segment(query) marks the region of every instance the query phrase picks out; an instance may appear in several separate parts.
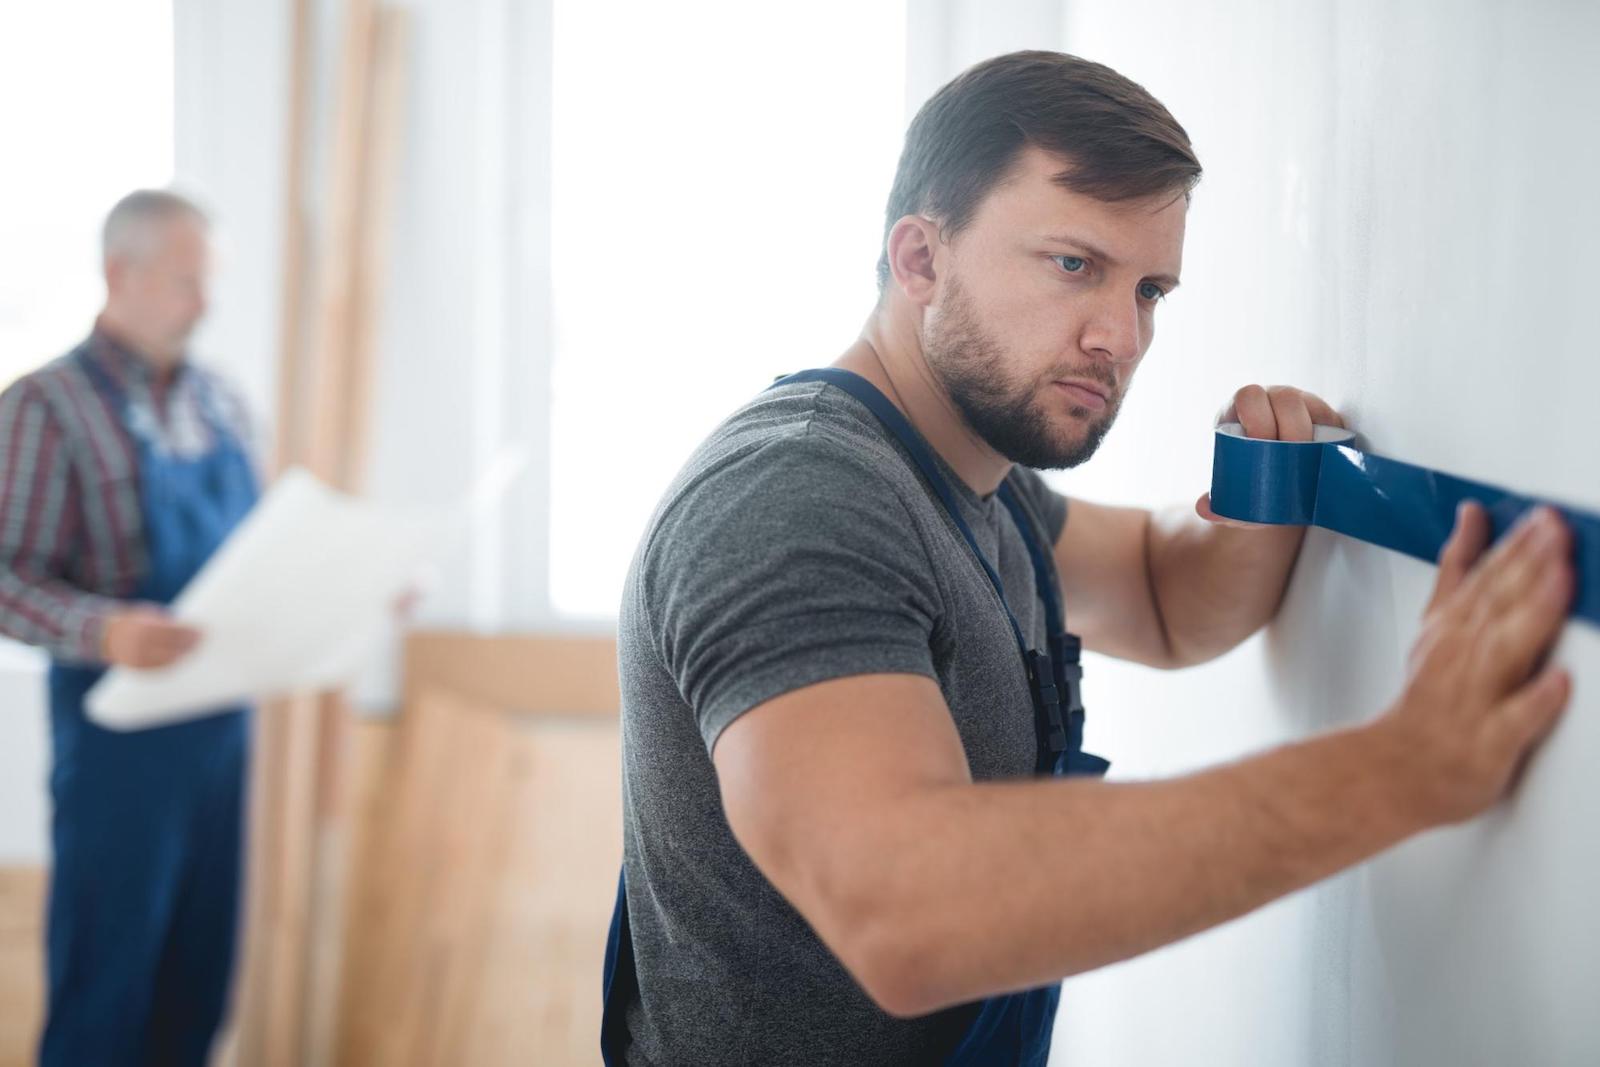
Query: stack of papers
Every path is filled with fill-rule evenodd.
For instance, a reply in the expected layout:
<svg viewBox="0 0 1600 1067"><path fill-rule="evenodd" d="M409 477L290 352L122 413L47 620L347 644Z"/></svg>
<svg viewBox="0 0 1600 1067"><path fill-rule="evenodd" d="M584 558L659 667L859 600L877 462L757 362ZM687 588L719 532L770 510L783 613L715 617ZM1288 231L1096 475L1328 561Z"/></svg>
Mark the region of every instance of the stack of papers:
<svg viewBox="0 0 1600 1067"><path fill-rule="evenodd" d="M89 692L86 703L90 719L111 729L137 729L199 717L250 699L337 686L351 681L384 631L397 601L413 586L422 566L449 531L451 517L404 515L332 491L303 469L286 471L172 605L173 618L201 630L201 643L181 661L159 670L113 669Z"/></svg>

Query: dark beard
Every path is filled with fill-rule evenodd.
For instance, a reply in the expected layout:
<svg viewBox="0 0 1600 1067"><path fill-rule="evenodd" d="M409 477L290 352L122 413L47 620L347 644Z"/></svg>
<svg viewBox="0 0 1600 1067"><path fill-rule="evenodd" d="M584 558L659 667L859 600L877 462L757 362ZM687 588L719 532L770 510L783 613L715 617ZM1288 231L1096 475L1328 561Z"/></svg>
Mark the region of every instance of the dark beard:
<svg viewBox="0 0 1600 1067"><path fill-rule="evenodd" d="M1088 460L1097 450L1119 411L1121 399L1111 373L1096 366L1072 371L1075 376L1090 378L1107 388L1108 402L1096 419L1089 409L1076 405L1068 411L1087 428L1081 441L1057 433L1045 408L1036 396L1039 386L1015 386L1008 377L1005 357L998 344L984 332L964 291L952 277L936 330L924 330L923 344L927 362L971 429L998 453L1014 463L1036 469L1050 470L1072 468Z"/></svg>

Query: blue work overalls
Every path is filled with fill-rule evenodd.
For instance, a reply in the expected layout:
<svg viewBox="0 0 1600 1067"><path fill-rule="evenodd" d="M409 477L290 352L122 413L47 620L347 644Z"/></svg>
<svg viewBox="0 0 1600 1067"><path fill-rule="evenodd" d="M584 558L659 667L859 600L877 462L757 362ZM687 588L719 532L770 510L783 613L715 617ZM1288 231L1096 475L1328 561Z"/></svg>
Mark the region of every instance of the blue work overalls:
<svg viewBox="0 0 1600 1067"><path fill-rule="evenodd" d="M909 453L985 571L1010 621L1033 697L1037 743L1036 773L1043 775L1105 775L1110 763L1082 750L1085 713L1081 698L1080 641L1065 630L1052 554L1006 483L998 491L1026 544L1045 611L1048 639L1047 651L1031 650L1005 597L998 573L985 557L959 509L956 498L927 445L903 414L869 381L851 372L829 368L801 372L779 380L774 386L817 381L837 386L864 403ZM1037 989L993 997L966 1007L970 1017L959 1043L943 1060L944 1067L1045 1067L1061 988L1054 984ZM606 1067L619 1067L627 1040L624 1013L637 988L624 878L620 878L605 956L601 1050Z"/></svg>
<svg viewBox="0 0 1600 1067"><path fill-rule="evenodd" d="M53 753L51 776L53 863L47 918L48 1013L39 1051L41 1067L203 1067L227 1004L234 954L242 862L242 826L249 723L248 709L236 706L193 721L130 732L110 731L87 720L82 700L104 668L55 661L48 672ZM133 595L136 600L169 604L256 501L257 482L242 444L217 416L207 414L210 443L204 454L178 458L129 418L127 394L90 358L78 357L135 441L148 572Z"/></svg>

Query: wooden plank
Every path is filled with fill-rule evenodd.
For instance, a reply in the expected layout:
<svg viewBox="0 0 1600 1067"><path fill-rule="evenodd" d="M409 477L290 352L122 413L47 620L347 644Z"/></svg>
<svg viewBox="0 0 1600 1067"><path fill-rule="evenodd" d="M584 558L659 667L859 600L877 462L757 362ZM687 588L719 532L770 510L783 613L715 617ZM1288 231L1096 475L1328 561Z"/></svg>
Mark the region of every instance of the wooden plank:
<svg viewBox="0 0 1600 1067"><path fill-rule="evenodd" d="M329 273L337 279L327 287L315 365L328 376L319 392L309 450L310 466L335 486L354 493L362 485L370 424L381 283L387 266L389 225L403 109L405 58L409 43L409 11L370 6L362 12L352 5L347 26L345 82L341 87L338 121L343 140L335 148L336 157L347 143L356 145L354 159L336 158L332 192L335 218L330 222ZM305 1037L299 1064L322 1067L333 1059L346 913L346 825L342 803L346 793L342 765L352 720L342 698L325 694L321 699L320 743L317 755L317 802L312 816L308 927L303 989Z"/></svg>
<svg viewBox="0 0 1600 1067"><path fill-rule="evenodd" d="M34 865L0 866L0 1067L21 1067L34 1061L44 1007L44 924L48 874L44 868Z"/></svg>
<svg viewBox="0 0 1600 1067"><path fill-rule="evenodd" d="M383 789L371 810L377 820L358 871L342 998L339 1064L366 1067L499 1067L534 1062L549 1067L596 1062L600 969L620 853L619 735L615 701L608 715L597 712L604 691L615 694L614 652L606 639L425 633L407 643L408 697ZM504 698L499 707L481 698L486 691Z"/></svg>
<svg viewBox="0 0 1600 1067"><path fill-rule="evenodd" d="M302 1012L306 1023L301 1063L308 1067L321 1067L332 1062L337 1021L338 991L346 922L346 890L349 828L347 814L351 789L346 762L356 719L341 694L322 694L317 701L317 736L310 870L307 959Z"/></svg>
<svg viewBox="0 0 1600 1067"><path fill-rule="evenodd" d="M340 806L348 815L349 837L340 847L350 855L360 855L372 822L378 784L384 780L392 732L388 722L351 719L338 744L349 749L338 760L343 773ZM231 1045L225 1043L212 1062L218 1067L239 1061L240 1056L253 1057L253 1062L298 1064L297 1054L291 1050L298 1035L273 1035L269 1042L266 1021L269 999L261 994L254 1003L239 1002L238 1015L242 1024ZM252 812L258 827L258 848L271 853L275 835L281 833L282 810L257 809ZM258 741L257 763L266 762L279 767L287 755L284 746L288 739L284 730L267 731L265 740ZM260 916L248 928L266 942L282 927L280 922ZM278 901L283 891L269 869L256 881ZM253 912L268 911L254 900ZM267 954L258 948L263 959Z"/></svg>
<svg viewBox="0 0 1600 1067"><path fill-rule="evenodd" d="M422 694L400 724L392 778L386 794L386 821L375 829L357 901L343 988L339 1062L364 1067L415 1067L463 1063L448 1020L477 1001L481 960L493 926L487 919L505 861L510 809L506 803L517 753L513 727L504 714L443 692Z"/></svg>
<svg viewBox="0 0 1600 1067"><path fill-rule="evenodd" d="M312 258L309 254L310 216L306 193L312 77L312 31L311 0L292 0L288 115L286 119L283 243L281 248L278 387L275 432L275 450L271 470L280 472L305 450L303 404L305 370L307 313Z"/></svg>
<svg viewBox="0 0 1600 1067"><path fill-rule="evenodd" d="M303 450L306 330L311 256L309 252L310 218L306 192L311 124L312 61L314 44L311 0L291 0L289 89L284 150L283 225L280 270L279 359L274 453L269 469L279 473ZM244 913L234 1015L229 1031L222 1038L221 1061L247 1067L265 1067L270 1063L266 1039L272 964L269 914L274 890L272 873L278 867L272 848L274 821L269 814L278 808L284 788L281 767L282 729L270 726L270 715L258 715L255 725L247 820L249 825Z"/></svg>
<svg viewBox="0 0 1600 1067"><path fill-rule="evenodd" d="M267 872L266 931L267 982L264 993L261 1063L269 1067L300 1063L303 1055L305 977L311 901L312 844L311 835L314 807L318 701L313 695L278 702L262 710L263 733L276 735L274 749L280 754L271 783L275 794L262 810L270 829L267 845L272 866Z"/></svg>
<svg viewBox="0 0 1600 1067"><path fill-rule="evenodd" d="M278 740L264 725L264 718L258 714L253 725L250 777L247 786L246 822L247 832L246 893L243 903L244 921L240 937L241 952L233 1017L228 1032L223 1037L224 1061L243 1067L262 1067L265 1036L266 997L270 982L268 902L271 892L272 861L270 809L280 788L276 783L280 758L276 751Z"/></svg>
<svg viewBox="0 0 1600 1067"><path fill-rule="evenodd" d="M348 356L351 339L359 327L353 304L355 279L359 261L364 157L367 144L363 127L369 113L376 20L373 0L345 0L345 16L330 153L331 176L323 226L323 256L311 335L311 352L308 383L311 403L307 451L296 459L336 488L349 489L342 450L345 437L341 425L350 416L351 372Z"/></svg>
<svg viewBox="0 0 1600 1067"><path fill-rule="evenodd" d="M360 164L362 197L355 221L356 254L351 265L348 332L345 347L346 384L345 417L337 426L341 436L337 446L337 483L352 491L363 483L370 443L375 370L375 353L383 287L390 260L392 207L396 188L411 34L411 12L403 8L379 7L372 28L372 85L366 101L368 111L361 127L363 135Z"/></svg>
<svg viewBox="0 0 1600 1067"><path fill-rule="evenodd" d="M312 313L304 314L304 169L309 77L309 0L297 0L291 107L290 184L286 239L278 466L301 465L339 489L357 490L368 428L376 312L385 244L403 96L403 54L407 39L405 13L379 13L372 0L345 0L330 146L330 171ZM345 918L344 866L348 840L343 802L348 786L342 766L352 724L349 710L338 694L301 697L264 710L260 732L262 756L253 804L257 826L253 885L239 1056L242 1067L322 1067L331 1055Z"/></svg>
<svg viewBox="0 0 1600 1067"><path fill-rule="evenodd" d="M403 701L408 708L420 689L444 689L484 705L518 711L615 717L620 704L615 639L599 637L528 634L486 635L455 631L416 631L407 635L404 653Z"/></svg>
<svg viewBox="0 0 1600 1067"><path fill-rule="evenodd" d="M390 782L380 811L386 819L360 869L356 916L343 986L340 1064L379 1067L593 1063L599 1008L596 988L621 839L614 643L608 639L429 632L412 635L405 652L406 697Z"/></svg>
<svg viewBox="0 0 1600 1067"><path fill-rule="evenodd" d="M597 1063L602 959L620 859L621 831L618 722L598 718L572 719L524 717L519 742L526 758L518 764L517 789L508 800L514 812L505 872L491 916L494 929L473 1009L455 1019L458 1063L502 1067L531 1062L552 1067Z"/></svg>

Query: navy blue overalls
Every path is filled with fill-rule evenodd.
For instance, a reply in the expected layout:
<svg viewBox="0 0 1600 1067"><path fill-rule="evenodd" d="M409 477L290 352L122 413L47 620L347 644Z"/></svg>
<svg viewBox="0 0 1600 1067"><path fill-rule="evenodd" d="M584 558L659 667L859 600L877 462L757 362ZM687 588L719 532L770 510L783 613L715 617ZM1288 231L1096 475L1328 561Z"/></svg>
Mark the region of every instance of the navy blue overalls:
<svg viewBox="0 0 1600 1067"><path fill-rule="evenodd" d="M202 719L132 732L112 732L86 720L82 700L104 669L55 661L48 672L52 730L53 866L47 921L48 1004L40 1051L41 1067L204 1066L227 1003L234 956L242 859L242 824L249 723L247 708L227 708ZM241 443L214 413L205 418L212 442L202 455L178 458L129 418L127 396L91 358L78 357L135 442L148 572L134 593L135 600L169 604L256 501L257 481Z"/></svg>
<svg viewBox="0 0 1600 1067"><path fill-rule="evenodd" d="M773 386L820 381L839 387L864 403L910 454L991 581L1012 628L1033 697L1037 740L1036 774L1045 775L1105 775L1110 763L1081 749L1085 716L1081 695L1080 640L1065 630L1052 554L1009 487L1003 483L998 492L1027 546L1046 616L1048 647L1045 651L1031 649L1006 599L999 575L983 553L959 509L957 499L924 440L904 416L871 382L847 370L827 368L800 372L778 380ZM990 998L967 1007L971 1015L960 1041L942 1062L947 1067L1045 1067L1061 988L1056 985ZM636 981L624 879L620 879L606 951L601 1049L606 1067L619 1067L627 1040L624 1010L634 995Z"/></svg>

